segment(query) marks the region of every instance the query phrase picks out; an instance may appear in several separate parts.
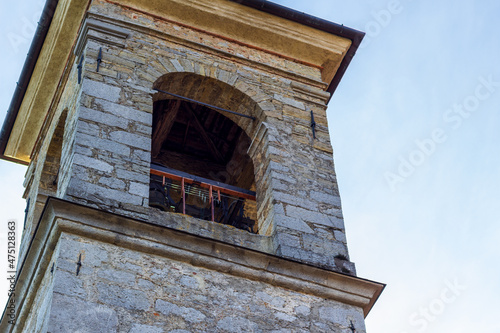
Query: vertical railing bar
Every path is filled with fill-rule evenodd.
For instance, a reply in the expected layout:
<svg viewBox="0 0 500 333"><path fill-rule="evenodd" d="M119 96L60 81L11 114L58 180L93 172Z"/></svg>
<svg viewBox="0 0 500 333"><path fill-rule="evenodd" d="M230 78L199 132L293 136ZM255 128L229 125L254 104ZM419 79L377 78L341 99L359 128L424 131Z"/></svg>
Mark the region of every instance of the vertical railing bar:
<svg viewBox="0 0 500 333"><path fill-rule="evenodd" d="M209 192L210 199L211 213L211 221L214 222L214 205L213 194L212 189L213 191L212 185L210 185Z"/></svg>
<svg viewBox="0 0 500 333"><path fill-rule="evenodd" d="M184 177L182 177L181 186L182 197L183 205L183 214L186 214L185 209L185 184Z"/></svg>

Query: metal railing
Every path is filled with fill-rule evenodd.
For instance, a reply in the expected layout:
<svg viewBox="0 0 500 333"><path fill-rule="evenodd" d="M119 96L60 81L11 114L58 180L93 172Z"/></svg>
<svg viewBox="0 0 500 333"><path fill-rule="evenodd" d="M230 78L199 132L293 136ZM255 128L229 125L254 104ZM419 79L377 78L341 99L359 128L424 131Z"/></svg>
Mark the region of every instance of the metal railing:
<svg viewBox="0 0 500 333"><path fill-rule="evenodd" d="M210 221L234 226L234 227L256 233L256 213L255 192L200 177L158 165L152 163L150 173L150 206L166 211L179 213Z"/></svg>

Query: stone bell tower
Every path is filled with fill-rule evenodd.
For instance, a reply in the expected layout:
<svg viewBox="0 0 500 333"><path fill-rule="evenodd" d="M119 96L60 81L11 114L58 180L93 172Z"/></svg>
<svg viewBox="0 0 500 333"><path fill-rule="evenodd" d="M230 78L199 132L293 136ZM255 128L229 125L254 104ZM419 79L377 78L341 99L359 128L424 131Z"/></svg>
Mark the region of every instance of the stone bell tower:
<svg viewBox="0 0 500 333"><path fill-rule="evenodd" d="M0 330L6 332L365 332L364 320L385 285L357 277L348 253L326 117L326 106L363 37L363 33L262 0L48 0L0 137L1 157L28 165L25 184L29 207L21 245L16 290L16 325L9 324L5 311Z"/></svg>

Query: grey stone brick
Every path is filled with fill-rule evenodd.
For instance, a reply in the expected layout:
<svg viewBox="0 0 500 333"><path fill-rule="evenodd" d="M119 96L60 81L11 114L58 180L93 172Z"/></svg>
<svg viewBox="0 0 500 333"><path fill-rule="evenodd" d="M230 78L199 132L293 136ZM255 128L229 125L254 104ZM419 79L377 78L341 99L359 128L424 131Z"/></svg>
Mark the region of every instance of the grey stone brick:
<svg viewBox="0 0 500 333"><path fill-rule="evenodd" d="M294 312L298 315L307 316L309 316L311 309L310 311L310 307L304 305L300 305L294 308Z"/></svg>
<svg viewBox="0 0 500 333"><path fill-rule="evenodd" d="M94 137L98 137L100 133L100 129L98 125L89 123L85 121L80 121L78 122L77 123L77 131L81 133L83 133L94 136Z"/></svg>
<svg viewBox="0 0 500 333"><path fill-rule="evenodd" d="M155 285L155 284L150 281L142 279L139 279L137 284L140 289L143 290L154 290L156 286Z"/></svg>
<svg viewBox="0 0 500 333"><path fill-rule="evenodd" d="M174 59L170 59L170 61L176 70L180 72L184 72L184 67L182 66L178 60Z"/></svg>
<svg viewBox="0 0 500 333"><path fill-rule="evenodd" d="M132 107L110 102L106 100L96 99L95 103L105 111L117 116L118 116L124 120L134 121L135 122L139 122L151 126L152 122L152 113L143 112Z"/></svg>
<svg viewBox="0 0 500 333"><path fill-rule="evenodd" d="M295 317L282 312L275 312L274 315L277 319L286 321L291 322L295 321L297 318Z"/></svg>
<svg viewBox="0 0 500 333"><path fill-rule="evenodd" d="M149 151L134 149L133 154L132 152L132 157L134 160L138 160L146 162L149 165L151 161L151 155Z"/></svg>
<svg viewBox="0 0 500 333"><path fill-rule="evenodd" d="M95 137L81 133L77 133L76 138L76 144L99 149L105 151L106 151L120 155L129 156L131 151L130 148L120 143L111 140Z"/></svg>
<svg viewBox="0 0 500 333"><path fill-rule="evenodd" d="M99 82L89 79L84 79L82 85L82 92L85 94L107 100L113 102L119 102L121 89L122 88Z"/></svg>
<svg viewBox="0 0 500 333"><path fill-rule="evenodd" d="M128 309L135 310L146 310L150 307L150 303L148 295L145 292L133 289L128 289L123 287L101 283L97 284L98 297L99 301L105 304L121 307Z"/></svg>
<svg viewBox="0 0 500 333"><path fill-rule="evenodd" d="M318 209L318 205L310 200L303 198L300 197L296 195L293 195L279 191L274 191L273 195L274 197L277 201L289 204L296 206L303 207L312 210L316 210Z"/></svg>
<svg viewBox="0 0 500 333"><path fill-rule="evenodd" d="M103 262L108 260L108 253L103 247L98 244L94 243L85 243L74 240L73 237L66 234L62 234L59 244L60 249L59 252L61 257L71 262L74 262L76 269L76 263L78 260L80 254L82 254L82 267L89 266L94 267L101 266Z"/></svg>
<svg viewBox="0 0 500 333"><path fill-rule="evenodd" d="M334 233L335 239L340 242L346 243L347 242L345 233L341 231L335 230Z"/></svg>
<svg viewBox="0 0 500 333"><path fill-rule="evenodd" d="M73 158L73 163L100 171L107 173L109 173L113 170L113 166L103 161L97 159L82 155L78 154L75 154Z"/></svg>
<svg viewBox="0 0 500 333"><path fill-rule="evenodd" d="M135 182L131 182L130 184L129 191L132 194L137 195L143 197L149 197L149 184L139 183Z"/></svg>
<svg viewBox="0 0 500 333"><path fill-rule="evenodd" d="M78 154L86 156L92 156L92 154L93 154L91 149L87 147L84 147L79 145L75 145L74 147L74 151L77 155Z"/></svg>
<svg viewBox="0 0 500 333"><path fill-rule="evenodd" d="M109 113L103 112L97 110L81 107L79 117L83 119L91 121L104 125L111 127L116 127L124 129L128 129L128 122L127 120ZM81 120L78 123L78 130L80 131L80 126Z"/></svg>
<svg viewBox="0 0 500 333"><path fill-rule="evenodd" d="M241 317L237 317L229 316L222 319L217 322L217 328L225 332L243 333L246 332L256 332L260 331L257 324L253 322L248 319Z"/></svg>
<svg viewBox="0 0 500 333"><path fill-rule="evenodd" d="M70 187L69 185L67 195L73 196L81 198L86 198L90 199L95 202L104 203L108 204L114 201L125 204L142 205L143 198L126 192L113 189L106 188L95 184L80 181L74 178L70 183Z"/></svg>
<svg viewBox="0 0 500 333"><path fill-rule="evenodd" d="M306 221L336 228L343 229L344 225L342 220L335 217L326 215L326 214L314 211L308 210L290 205L286 206L286 212L287 216L299 218Z"/></svg>
<svg viewBox="0 0 500 333"><path fill-rule="evenodd" d="M133 286L135 283L135 274L112 268L105 266L97 270L97 276L104 279L122 284L131 285Z"/></svg>
<svg viewBox="0 0 500 333"><path fill-rule="evenodd" d="M114 131L109 134L111 140L133 147L139 148L150 152L151 146L151 138L144 136L126 132L122 131Z"/></svg>
<svg viewBox="0 0 500 333"><path fill-rule="evenodd" d="M116 178L110 177L102 177L99 179L99 183L115 189L119 189L124 190L125 188L125 184L123 181Z"/></svg>
<svg viewBox="0 0 500 333"><path fill-rule="evenodd" d="M281 227L291 229L308 233L312 233L314 232L302 219L283 215L281 214L275 214L274 219L275 223L277 227Z"/></svg>
<svg viewBox="0 0 500 333"><path fill-rule="evenodd" d="M284 174L279 172L272 171L271 173L271 177L275 179L278 179L283 180L292 184L296 184L297 182L297 180L293 177L288 174Z"/></svg>
<svg viewBox="0 0 500 333"><path fill-rule="evenodd" d="M297 236L286 233L286 229L278 228L277 231L276 235L277 241L281 244L292 247L300 248L301 247L300 238Z"/></svg>
<svg viewBox="0 0 500 333"><path fill-rule="evenodd" d="M67 296L56 293L53 296L52 305L47 332L60 333L72 332L91 333L99 332L106 333L110 333L117 332L118 328L118 316L114 309L104 305L81 300L77 298Z"/></svg>
<svg viewBox="0 0 500 333"><path fill-rule="evenodd" d="M83 298L87 297L87 292L83 286L83 280L74 274L62 270L56 269L54 273L54 292L58 292L70 296ZM74 263L72 269L76 269L76 265Z"/></svg>
<svg viewBox="0 0 500 333"><path fill-rule="evenodd" d="M274 99L275 99L283 103L297 108L303 110L305 110L305 107L303 103L291 98L283 96L278 94L274 94Z"/></svg>
<svg viewBox="0 0 500 333"><path fill-rule="evenodd" d="M117 178L135 181L136 181L140 183L149 183L150 176L149 171L149 169L147 173L142 173L134 171L125 170L118 167L116 169Z"/></svg>
<svg viewBox="0 0 500 333"><path fill-rule="evenodd" d="M162 333L165 331L160 327L148 325L137 324L133 324L131 330L130 329L129 333Z"/></svg>
<svg viewBox="0 0 500 333"><path fill-rule="evenodd" d="M336 207L341 207L341 203L340 196L336 195L327 194L323 192L314 191L310 191L310 198L319 202L323 203L327 203L332 205Z"/></svg>
<svg viewBox="0 0 500 333"><path fill-rule="evenodd" d="M183 276L180 280L180 284L189 288L194 288L194 289L198 288L198 283L196 279L192 277L188 276Z"/></svg>
<svg viewBox="0 0 500 333"><path fill-rule="evenodd" d="M189 308L181 306L165 301L161 299L157 299L155 307L155 310L163 314L168 315L173 314L181 317L185 320L189 322L194 323L200 322L204 320L206 316L199 311L193 308Z"/></svg>
<svg viewBox="0 0 500 333"><path fill-rule="evenodd" d="M352 320L356 328L364 331L364 324L359 325L359 323L363 323L364 321L363 315L353 307L338 303L339 304L332 304L332 305L319 308L319 317L324 320L342 325L342 326L347 327L350 325L350 321Z"/></svg>

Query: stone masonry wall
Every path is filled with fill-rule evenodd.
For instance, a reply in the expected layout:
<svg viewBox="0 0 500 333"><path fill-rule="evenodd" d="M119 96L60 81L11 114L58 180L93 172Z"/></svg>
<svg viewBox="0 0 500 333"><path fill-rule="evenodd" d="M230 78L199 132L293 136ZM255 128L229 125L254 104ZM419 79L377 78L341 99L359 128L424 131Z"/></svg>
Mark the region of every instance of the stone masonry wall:
<svg viewBox="0 0 500 333"><path fill-rule="evenodd" d="M67 234L62 234L58 246L59 250L54 272L54 287L48 331L53 333L60 332L155 332L284 332L350 332L351 320L359 333L365 332L363 314L361 309L318 297L300 293L243 278L239 278L157 256L130 250ZM82 266L78 277L75 273L76 263L81 254Z"/></svg>
<svg viewBox="0 0 500 333"><path fill-rule="evenodd" d="M52 122L48 124L48 128L45 135L41 139L38 149L33 156L25 176L25 197L30 203L20 247L20 256L18 262L21 263L25 255L37 224L44 207L47 196L62 197L71 174L74 142L74 130L77 119L76 113L80 102L80 94L81 86L77 82L77 69L75 65L71 70L63 87L59 101L53 112Z"/></svg>
<svg viewBox="0 0 500 333"><path fill-rule="evenodd" d="M250 154L255 168L259 233L272 239L274 252L284 257L355 275L354 265L349 262L341 210L326 119L326 100L328 95L319 89L324 87L319 69L233 42L229 40L152 18L108 2L94 1L88 16L89 28L81 38L81 51L84 57L83 80L79 92L72 91L79 104L74 112L69 111L62 156L63 174L58 192L66 199L93 207L148 221L151 211L148 206L153 92L154 82L170 73L185 73L215 79L246 97L250 103L238 105L238 101L230 98L223 102L216 99L206 101L223 107L238 106L236 111L254 115L257 121L234 119L254 141ZM313 140L310 125L310 111L315 117L317 138ZM97 55L102 47L102 62L97 73ZM195 91L187 91L202 99L208 97Z"/></svg>

